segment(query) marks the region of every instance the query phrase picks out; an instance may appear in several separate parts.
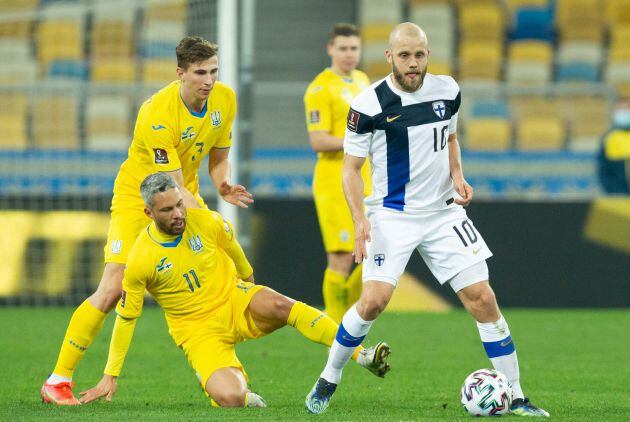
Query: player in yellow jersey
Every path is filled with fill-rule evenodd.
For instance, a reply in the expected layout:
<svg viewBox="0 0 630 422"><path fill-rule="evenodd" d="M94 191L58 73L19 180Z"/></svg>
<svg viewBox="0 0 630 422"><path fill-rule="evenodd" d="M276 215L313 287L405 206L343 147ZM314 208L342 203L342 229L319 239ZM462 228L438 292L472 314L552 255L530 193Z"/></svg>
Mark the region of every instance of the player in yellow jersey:
<svg viewBox="0 0 630 422"><path fill-rule="evenodd" d="M327 52L331 59L331 66L320 73L307 88L304 98L307 128L311 146L318 155L313 182L313 192L319 222L327 257L327 267L324 274L323 287L323 294L326 313L339 323L349 307L359 299L362 285L361 265L359 265L351 272L353 262L352 253L354 245L354 227L350 211L343 195L342 184L343 141L350 104L355 96L369 86L369 79L364 73L356 69L361 53L361 45L358 31L353 24L335 24L329 34ZM368 162L363 169L366 196L371 190L371 181Z"/></svg>
<svg viewBox="0 0 630 422"><path fill-rule="evenodd" d="M140 233L130 252L123 282L123 293L116 309L118 315L114 327L105 374L97 386L83 393L81 401L86 403L104 396L111 400L116 390L116 382L131 341L136 321L142 310L145 289L154 297L165 313L170 334L177 345L182 349L208 395L213 399L213 404L223 407L265 407L265 402L259 396L248 391L246 373L235 352L235 343L260 337L286 325L292 325L311 341L331 345L338 326L327 316L316 309L282 295L269 288L253 283L253 270L235 237L231 225L217 213L203 208L186 208L183 197L174 181L163 172L147 176L141 187L146 214L154 221ZM384 376L389 368L386 361L389 349L385 343L379 343L376 347L362 350L355 355L357 362L379 376Z"/></svg>
<svg viewBox="0 0 630 422"><path fill-rule="evenodd" d="M107 243L105 247L105 268L97 290L75 310L66 332L54 371L41 388L43 401L58 404L79 404L71 389L72 375L81 358L98 333L107 314L120 298L123 272L129 251L139 233L150 221L143 212L143 202L140 196L140 184L146 176L157 171L168 173L177 181L187 206L205 205L199 194L198 169L205 157L209 154L209 173L219 193L226 202L243 207L252 201L251 195L240 185L230 185L230 165L228 160L232 126L236 111L235 93L231 88L217 81L218 67L217 46L199 37L185 37L176 48L178 79L156 93L143 104L139 111L127 160L122 165L115 181Z"/></svg>

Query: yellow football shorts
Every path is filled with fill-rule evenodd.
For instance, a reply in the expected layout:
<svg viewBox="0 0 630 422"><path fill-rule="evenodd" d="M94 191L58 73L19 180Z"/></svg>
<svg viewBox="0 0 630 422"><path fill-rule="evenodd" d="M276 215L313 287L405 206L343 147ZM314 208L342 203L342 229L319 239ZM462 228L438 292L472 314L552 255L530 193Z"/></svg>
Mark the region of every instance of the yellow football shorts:
<svg viewBox="0 0 630 422"><path fill-rule="evenodd" d="M217 369L228 367L235 367L240 369L247 380L247 375L235 352L235 344L248 339L254 339L266 334L257 328L248 308L251 300L255 293L264 288L264 286L242 281L241 280L233 291L227 304L221 307L219 311L208 321L203 321L200 325L186 341L180 345L184 352L190 364L196 372L200 382L205 391L206 382Z"/></svg>
<svg viewBox="0 0 630 422"><path fill-rule="evenodd" d="M143 210L127 209L123 210L114 210L111 214L107 239L107 242L104 249L105 263L116 263L125 264L130 250L141 231L145 229L150 224L151 219L145 215Z"/></svg>
<svg viewBox="0 0 630 422"><path fill-rule="evenodd" d="M346 201L343 195L327 194L320 194L316 193L314 197L320 228L326 252L352 252L354 247L354 227L350 211Z"/></svg>
<svg viewBox="0 0 630 422"><path fill-rule="evenodd" d="M129 252L139 234L143 230L151 223L151 219L145 215L144 210L139 208L128 208L122 209L114 208L111 213L107 238L107 242L104 248L104 263L115 263L126 264ZM199 204L203 207L208 208L201 197L197 194L195 196Z"/></svg>

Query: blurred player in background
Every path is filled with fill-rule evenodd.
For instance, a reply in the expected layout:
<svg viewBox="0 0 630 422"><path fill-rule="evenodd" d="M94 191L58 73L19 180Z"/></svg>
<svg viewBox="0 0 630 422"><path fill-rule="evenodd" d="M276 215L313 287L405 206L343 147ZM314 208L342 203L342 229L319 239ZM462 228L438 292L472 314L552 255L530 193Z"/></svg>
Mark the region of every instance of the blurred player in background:
<svg viewBox="0 0 630 422"><path fill-rule="evenodd" d="M142 105L139 111L127 160L122 165L115 181L107 243L105 247L105 268L97 290L75 310L66 332L55 368L41 390L43 401L57 404L79 404L71 390L73 372L87 349L99 332L107 314L120 298L123 274L130 249L138 235L151 220L144 214L144 205L140 193L140 185L146 176L157 171L168 173L177 182L187 207L206 206L199 194L198 169L204 158L209 155L209 173L221 197L229 203L245 208L254 200L242 185L230 185L230 165L228 158L231 142L231 130L236 111L235 93L231 88L217 81L218 69L217 46L199 37L185 37L176 48L178 79L155 94Z"/></svg>
<svg viewBox="0 0 630 422"><path fill-rule="evenodd" d="M343 174L344 191L355 221L355 257L358 262L364 260L363 275L364 284L361 298L344 316L324 370L306 399L307 409L313 413L324 413L341 379L343 369L356 346L360 345L375 320L385 309L412 253L416 248L440 284L448 283L475 320L486 353L496 370L505 374L513 389L514 400L510 409L512 414L524 416L550 416L547 412L533 405L522 393L517 355L507 322L501 314L490 282L486 259L493 255L463 209L473 198L473 189L464 179L456 130L461 97L459 86L450 76L438 76L427 73L429 51L426 33L414 23L401 23L391 32L386 56L393 72L361 93L353 102L348 118L344 144L345 156ZM361 169L368 155L372 164L374 193L365 200L367 216L364 212Z"/></svg>
<svg viewBox="0 0 630 422"><path fill-rule="evenodd" d="M613 194L630 194L630 98L621 98L616 102L613 114L612 128L604 135L598 156L598 170L601 183L606 193Z"/></svg>
<svg viewBox="0 0 630 422"><path fill-rule="evenodd" d="M122 297L116 309L117 315L112 336L108 361L103 378L96 387L82 393L81 401L86 403L101 397L111 399L116 390L116 380L119 375L131 341L137 318L141 315L145 288L164 310L171 337L184 352L206 392L213 400L213 404L223 407L266 407L264 399L248 390L246 373L235 352L235 344L244 340L258 338L286 325L293 326L308 339L328 346L332 343L338 327L330 318L316 309L282 295L269 288L254 284L253 270L235 236L232 226L217 213L195 204L191 207L187 207L180 189L168 174L158 173L146 177L141 186L146 213L153 221L139 236L130 251L122 287ZM380 343L373 348L358 350L354 357L358 363L377 375L383 377L389 368L386 362L389 349L385 343Z"/></svg>
<svg viewBox="0 0 630 422"><path fill-rule="evenodd" d="M324 274L323 285L323 294L326 313L338 323L350 305L356 302L361 293L361 264L357 265L352 272L354 239L353 223L350 211L344 199L342 188L343 140L347 116L351 102L355 96L369 85L369 79L364 73L356 69L361 55L361 42L357 28L353 25L341 23L333 26L328 38L327 51L331 59L331 66L322 71L308 86L304 98L307 128L311 146L318 155L313 181L313 192L319 222L327 257L327 267ZM366 195L370 190L369 163L363 169Z"/></svg>

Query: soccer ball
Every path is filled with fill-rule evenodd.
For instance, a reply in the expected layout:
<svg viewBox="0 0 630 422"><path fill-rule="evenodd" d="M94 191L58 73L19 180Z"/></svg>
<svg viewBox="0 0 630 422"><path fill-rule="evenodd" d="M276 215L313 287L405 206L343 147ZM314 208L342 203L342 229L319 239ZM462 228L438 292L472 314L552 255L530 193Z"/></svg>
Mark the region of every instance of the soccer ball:
<svg viewBox="0 0 630 422"><path fill-rule="evenodd" d="M512 400L512 389L505 376L505 375L493 369L481 369L475 371L466 378L461 389L461 402L465 410L472 416L498 416L508 413Z"/></svg>

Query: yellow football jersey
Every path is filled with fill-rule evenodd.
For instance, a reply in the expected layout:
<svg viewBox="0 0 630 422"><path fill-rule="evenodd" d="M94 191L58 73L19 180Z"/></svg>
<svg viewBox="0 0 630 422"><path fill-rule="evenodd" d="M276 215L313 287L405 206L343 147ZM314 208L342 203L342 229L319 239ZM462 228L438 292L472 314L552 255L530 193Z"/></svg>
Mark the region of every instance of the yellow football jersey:
<svg viewBox="0 0 630 422"><path fill-rule="evenodd" d="M132 142L128 152L128 158L122 165L115 181L112 209L130 208L143 209L144 205L140 195L140 184L147 175L160 171L169 172L182 169L185 187L194 195L198 193L198 170L201 163L212 147L222 148L231 146L231 130L236 111L236 102L234 90L224 84L216 82L202 112L197 113L188 109L180 94L181 83L178 79L156 93L141 106L137 118Z"/></svg>
<svg viewBox="0 0 630 422"><path fill-rule="evenodd" d="M350 104L354 97L369 86L369 80L366 74L355 69L350 77L342 77L328 68L318 75L307 88L304 98L307 128L308 132L324 131L335 137L343 139L345 134L346 125ZM333 192L342 195L341 175L344 152L342 151L324 152L318 152L318 161L315 168L313 186L315 194ZM368 162L362 169L366 193L371 192L371 181Z"/></svg>
<svg viewBox="0 0 630 422"><path fill-rule="evenodd" d="M187 209L186 226L184 233L178 237L161 234L152 222L138 237L130 252L125 271L122 296L115 311L122 317L129 319L140 317L145 288L164 310L170 334L179 346L201 322L211 320L215 311L227 303L231 292L235 289L239 278L248 278L254 272L234 235L233 227L217 213L206 209L192 209Z"/></svg>

